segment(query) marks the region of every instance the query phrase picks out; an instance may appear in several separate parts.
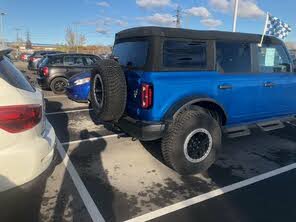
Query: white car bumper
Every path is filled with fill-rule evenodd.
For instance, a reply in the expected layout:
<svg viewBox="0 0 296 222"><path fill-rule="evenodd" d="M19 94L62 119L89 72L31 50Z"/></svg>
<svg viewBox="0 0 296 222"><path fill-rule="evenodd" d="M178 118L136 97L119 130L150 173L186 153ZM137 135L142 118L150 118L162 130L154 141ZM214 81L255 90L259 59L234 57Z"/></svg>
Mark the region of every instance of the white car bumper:
<svg viewBox="0 0 296 222"><path fill-rule="evenodd" d="M33 180L46 170L52 162L55 151L56 140L56 136L53 128L50 123L46 119L46 126L44 131L41 136L33 139L28 143L25 144L21 143L17 143L13 146L8 148L9 149L0 150L0 167L1 171L0 176L0 192L19 186L20 186ZM17 136L15 139L17 140Z"/></svg>

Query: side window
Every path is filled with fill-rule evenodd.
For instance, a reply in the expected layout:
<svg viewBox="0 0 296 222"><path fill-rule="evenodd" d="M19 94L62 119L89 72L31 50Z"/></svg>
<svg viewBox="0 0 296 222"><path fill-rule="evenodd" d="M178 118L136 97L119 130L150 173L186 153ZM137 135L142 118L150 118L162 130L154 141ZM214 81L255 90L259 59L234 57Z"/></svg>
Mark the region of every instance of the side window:
<svg viewBox="0 0 296 222"><path fill-rule="evenodd" d="M96 61L94 57L84 57L85 59L85 64L88 66L90 66L94 64L95 62L96 64Z"/></svg>
<svg viewBox="0 0 296 222"><path fill-rule="evenodd" d="M63 65L63 57L54 57L50 59L48 63L49 64L54 66L58 66Z"/></svg>
<svg viewBox="0 0 296 222"><path fill-rule="evenodd" d="M251 52L250 45L249 43L231 42L216 42L216 69L218 72L225 73L243 73L250 72L252 71L251 60Z"/></svg>
<svg viewBox="0 0 296 222"><path fill-rule="evenodd" d="M281 73L286 72L290 72L291 70L291 63L287 53L282 45L262 45L264 46L258 48L258 52L259 70L260 72L269 73L274 73L279 72Z"/></svg>
<svg viewBox="0 0 296 222"><path fill-rule="evenodd" d="M165 67L180 68L189 68L206 69L207 67L207 46L206 42L202 42L186 40L166 40L165 42L164 40L163 51L163 64Z"/></svg>
<svg viewBox="0 0 296 222"><path fill-rule="evenodd" d="M83 59L82 57L74 56L66 56L64 59L64 65L69 66L84 66Z"/></svg>

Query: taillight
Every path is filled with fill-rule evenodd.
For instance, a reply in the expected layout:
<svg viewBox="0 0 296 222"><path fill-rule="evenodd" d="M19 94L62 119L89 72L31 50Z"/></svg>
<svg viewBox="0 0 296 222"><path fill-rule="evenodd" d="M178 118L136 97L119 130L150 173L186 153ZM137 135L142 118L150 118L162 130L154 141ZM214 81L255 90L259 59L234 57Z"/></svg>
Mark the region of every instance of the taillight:
<svg viewBox="0 0 296 222"><path fill-rule="evenodd" d="M141 104L142 108L147 109L151 107L152 106L153 96L153 90L152 85L144 83L143 85L142 83L141 90Z"/></svg>
<svg viewBox="0 0 296 222"><path fill-rule="evenodd" d="M34 127L41 121L42 117L42 106L40 105L17 105L13 106L0 106L0 129L2 129L10 133L19 133L30 129Z"/></svg>
<svg viewBox="0 0 296 222"><path fill-rule="evenodd" d="M48 76L49 75L49 71L48 67L43 67L42 70L44 76Z"/></svg>
<svg viewBox="0 0 296 222"><path fill-rule="evenodd" d="M34 62L34 61L38 59L36 58L32 57L31 56L30 61Z"/></svg>

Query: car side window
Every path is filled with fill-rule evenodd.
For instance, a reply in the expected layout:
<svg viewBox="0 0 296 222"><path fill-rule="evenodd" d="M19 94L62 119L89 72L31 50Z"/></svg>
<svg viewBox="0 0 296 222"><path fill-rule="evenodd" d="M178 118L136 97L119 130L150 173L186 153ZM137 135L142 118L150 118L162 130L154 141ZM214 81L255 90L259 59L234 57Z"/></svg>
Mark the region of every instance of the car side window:
<svg viewBox="0 0 296 222"><path fill-rule="evenodd" d="M64 59L64 65L67 66L84 66L83 59L82 57L76 56L66 56Z"/></svg>
<svg viewBox="0 0 296 222"><path fill-rule="evenodd" d="M96 63L96 59L93 57L84 57L85 59L85 64L88 66L90 66Z"/></svg>
<svg viewBox="0 0 296 222"><path fill-rule="evenodd" d="M291 62L288 55L286 51L282 45L263 45L262 47L258 47L258 55L259 67L259 71L265 73L280 73L291 72Z"/></svg>
<svg viewBox="0 0 296 222"><path fill-rule="evenodd" d="M49 65L58 66L63 65L63 57L54 57L50 59L48 63Z"/></svg>
<svg viewBox="0 0 296 222"><path fill-rule="evenodd" d="M216 69L218 72L225 73L243 73L250 72L252 71L251 58L251 52L250 45L249 43L233 42L216 42Z"/></svg>
<svg viewBox="0 0 296 222"><path fill-rule="evenodd" d="M207 44L206 42L202 42L189 40L165 40L163 46L163 64L165 67L176 68L191 68L206 69L207 65Z"/></svg>

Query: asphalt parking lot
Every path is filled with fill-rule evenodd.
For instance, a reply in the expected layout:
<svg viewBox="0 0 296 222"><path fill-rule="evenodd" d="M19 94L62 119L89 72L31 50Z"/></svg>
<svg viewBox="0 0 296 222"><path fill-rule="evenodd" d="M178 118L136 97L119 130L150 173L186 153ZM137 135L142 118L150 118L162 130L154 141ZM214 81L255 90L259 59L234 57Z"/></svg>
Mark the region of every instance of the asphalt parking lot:
<svg viewBox="0 0 296 222"><path fill-rule="evenodd" d="M292 123L288 124L282 129L269 132L264 132L258 129L252 129L252 135L233 139L224 138L222 151L216 163L204 174L184 177L177 174L164 164L161 155L159 142L145 142L135 141L109 126L101 124L95 117L93 112L87 104L81 104L68 100L66 96L57 96L48 91L44 91L46 102L47 117L55 129L60 142L58 146L59 156L56 161L56 167L52 170L51 175L43 184L38 184L34 193L21 192L21 196L13 197L10 202L1 203L0 221L101 221L102 217L106 221L149 221L274 221L296 221L295 203L296 195L295 189L296 181L296 124ZM23 63L15 64L28 75L34 83L36 76L26 70ZM21 197L25 197L25 201L15 201Z"/></svg>

